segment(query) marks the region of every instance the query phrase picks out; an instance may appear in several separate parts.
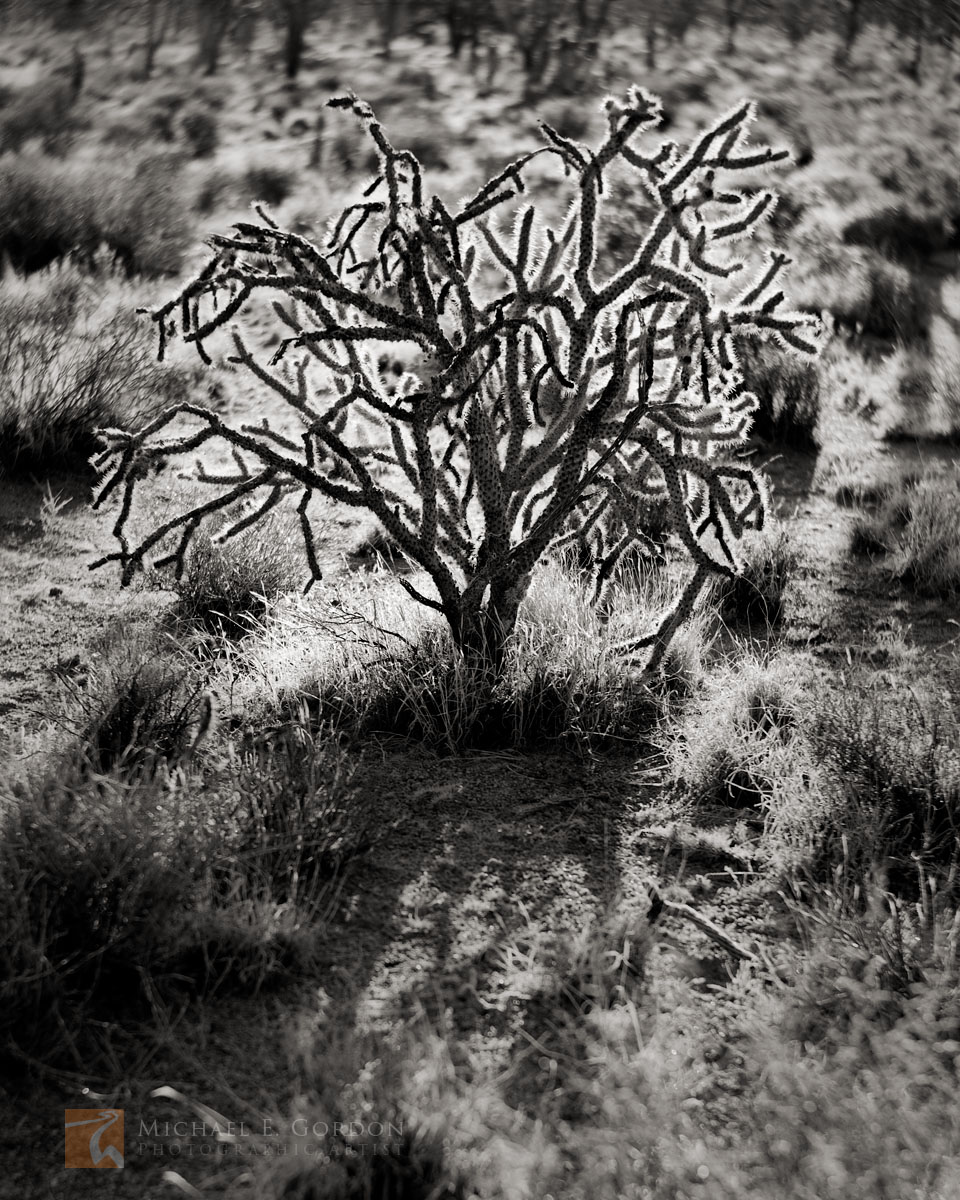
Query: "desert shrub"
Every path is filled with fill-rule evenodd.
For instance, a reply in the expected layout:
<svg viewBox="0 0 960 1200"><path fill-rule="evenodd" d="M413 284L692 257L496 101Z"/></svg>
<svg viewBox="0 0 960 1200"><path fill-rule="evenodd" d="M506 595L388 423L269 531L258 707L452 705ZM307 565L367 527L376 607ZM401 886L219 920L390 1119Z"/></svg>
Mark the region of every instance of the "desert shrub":
<svg viewBox="0 0 960 1200"><path fill-rule="evenodd" d="M374 173L377 168L376 154L357 130L348 127L338 129L329 140L330 157L345 173Z"/></svg>
<svg viewBox="0 0 960 1200"><path fill-rule="evenodd" d="M170 776L119 776L111 772L81 778L69 769L25 783L0 799L0 1055L90 1070L120 1037L134 1037L142 1051L149 1020L168 1001L182 1006L184 995L246 994L304 973L314 957L320 910L328 905L331 888L362 843L350 824L345 805L350 785L338 752L305 737L292 736L252 755L223 754L181 786Z"/></svg>
<svg viewBox="0 0 960 1200"><path fill-rule="evenodd" d="M438 121L425 115L421 117L408 116L398 125L396 132L398 147L409 151L424 168L431 170L448 170L450 165L447 149L449 142L449 133L442 124L438 126ZM379 163L373 163L367 158L367 167L374 173L378 168Z"/></svg>
<svg viewBox="0 0 960 1200"><path fill-rule="evenodd" d="M940 890L951 885L960 859L960 729L950 708L905 689L883 693L860 687L824 694L808 719L807 732L820 760L829 767L832 805L817 856L817 867L822 874L841 866L854 885L879 872L893 891L910 896L925 888L925 876L937 880Z"/></svg>
<svg viewBox="0 0 960 1200"><path fill-rule="evenodd" d="M905 344L925 341L929 328L929 301L925 284L906 269L880 260L871 260L867 262L863 292L851 295L848 302L835 305L832 310L838 320L851 327L858 327L862 334Z"/></svg>
<svg viewBox="0 0 960 1200"><path fill-rule="evenodd" d="M170 91L152 97L143 110L143 119L148 130L155 136L166 142L176 141L176 117L183 109L187 102L187 97L178 91Z"/></svg>
<svg viewBox="0 0 960 1200"><path fill-rule="evenodd" d="M273 206L281 204L293 192L296 182L296 177L294 171L275 165L261 164L248 167L245 176L245 184L252 197Z"/></svg>
<svg viewBox="0 0 960 1200"><path fill-rule="evenodd" d="M583 104L573 100L557 100L538 106L541 117L564 137L580 142L589 134L591 126L591 114L585 110Z"/></svg>
<svg viewBox="0 0 960 1200"><path fill-rule="evenodd" d="M208 215L236 191L237 181L233 173L225 169L212 166L208 170L204 171L196 182L193 200L194 211L202 215Z"/></svg>
<svg viewBox="0 0 960 1200"><path fill-rule="evenodd" d="M176 616L199 626L210 633L239 638L255 629L266 613L271 602L280 594L293 589L301 582L299 556L294 553L278 522L273 522L268 533L242 534L222 543L204 532L195 540L185 558L183 573L171 583L178 597Z"/></svg>
<svg viewBox="0 0 960 1200"><path fill-rule="evenodd" d="M215 116L204 108L196 106L188 108L180 118L180 126L190 146L194 158L210 157L216 149L218 142L218 124Z"/></svg>
<svg viewBox="0 0 960 1200"><path fill-rule="evenodd" d="M955 234L942 215L931 213L924 214L897 207L891 207L855 219L845 226L842 240L849 245L864 246L898 262L910 263L927 258L937 252L947 248Z"/></svg>
<svg viewBox="0 0 960 1200"><path fill-rule="evenodd" d="M639 232L632 261L601 284L594 276L596 234L605 170L613 161L640 174L661 206L686 203L694 178L704 182L703 205L709 206L716 170L757 167L783 157L768 148L740 157L752 109L745 101L683 150L669 142L654 161L629 148L629 139L657 124L658 101L636 88L623 100L607 100L608 133L592 157L545 127L542 149L580 180L560 230L545 228L534 204L523 209L513 235L492 225L491 211L517 193L530 155L508 165L454 215L439 196L426 204L417 157L391 145L370 108L352 96L330 101L359 118L374 143L381 171L360 200L333 222L325 251L269 221L240 228L241 238L213 238L214 256L178 297L155 312L163 348L174 313L181 334L199 345L267 285L288 295L273 311L292 336L279 344L274 365L290 351L302 354L293 379L255 362L240 330L233 334L235 358L311 423L302 447L267 426L234 430L210 412L190 407L202 430L175 443L186 453L211 439L225 440L236 453L239 475L212 479L220 494L163 525L164 534L185 533L171 558L178 567L200 523L263 486L268 494L250 517L260 519L290 489L299 491L304 550L314 580L319 572L308 509L315 493L369 511L429 578L430 596L405 579L408 594L444 618L456 651L485 678L500 671L534 567L551 551L588 534L604 547L596 588L598 600L618 560L635 545L635 496L666 500L674 530L696 564L673 609L623 653L651 650L648 669L655 674L673 634L690 615L711 574L737 573L736 538L764 521L765 493L752 468L710 455L744 441L755 400L741 386L732 337L768 330L801 354L817 351L801 313L776 314L785 294L772 290L786 258L774 255L729 312L713 299L709 276L728 271L703 259L705 245L745 236L773 203L772 193L737 200L739 216L724 203L716 224L686 225L660 215L646 236ZM113 431L98 465L105 471L98 506L127 479L135 483L169 444L160 426L143 431ZM406 343L419 351L417 372L405 372L391 397L376 366L382 344ZM155 529L131 550L126 542L99 563L119 562L122 583L130 583L161 536ZM388 435L377 445L353 444L357 429L372 422ZM413 488L407 501L382 480L391 466ZM490 270L474 274L481 262L500 276L501 299L490 299ZM581 516L580 532L567 530L573 515ZM326 400L332 370L337 397ZM478 504L484 532L473 527Z"/></svg>
<svg viewBox="0 0 960 1200"><path fill-rule="evenodd" d="M879 417L885 440L931 440L951 443L957 441L960 434L960 360L941 354L932 354L929 346L907 347L885 360L891 379Z"/></svg>
<svg viewBox="0 0 960 1200"><path fill-rule="evenodd" d="M438 93L436 80L432 72L425 68L405 67L398 72L395 82L399 86L421 94L424 99L431 102L437 99Z"/></svg>
<svg viewBox="0 0 960 1200"><path fill-rule="evenodd" d="M859 518L854 527L852 548L855 552L887 555L887 567L893 577L924 594L954 596L960 593L960 533L956 519L956 507L960 499L960 482L954 474L922 477L903 475L882 497L877 511Z"/></svg>
<svg viewBox="0 0 960 1200"><path fill-rule="evenodd" d="M195 742L209 731L211 711L202 696L203 679L170 639L137 629L110 635L91 654L91 664L84 684L70 691L66 723L77 735L65 752L69 761L64 774L83 779L90 775L113 774L117 779L154 776L188 757Z"/></svg>
<svg viewBox="0 0 960 1200"><path fill-rule="evenodd" d="M97 448L96 430L103 426L138 424L187 392L190 374L184 369L155 363L142 321L134 315L135 296L116 280L102 285L85 280L74 267L25 281L7 280L0 291L0 471L11 474L44 473L60 470L90 472L89 459Z"/></svg>
<svg viewBox="0 0 960 1200"><path fill-rule="evenodd" d="M100 139L106 146L123 148L125 150L140 146L151 136L146 122L142 119L124 117L110 122L103 125L100 131Z"/></svg>
<svg viewBox="0 0 960 1200"><path fill-rule="evenodd" d="M630 179L622 175L614 175L609 183L610 201L601 212L598 228L598 258L605 268L618 268L626 265L630 258L637 230L648 227L656 216L656 206L643 190L636 187Z"/></svg>
<svg viewBox="0 0 960 1200"><path fill-rule="evenodd" d="M161 275L177 273L190 235L179 176L180 160L169 156L150 156L123 163L93 166L22 157L0 162L0 256L17 271L29 273L73 254L90 264L100 248L106 248L129 274Z"/></svg>
<svg viewBox="0 0 960 1200"><path fill-rule="evenodd" d="M68 80L47 79L22 90L13 96L0 111L0 155L6 151L18 152L27 140L40 139L45 149L63 148L64 138L69 138L73 122L72 111L77 95Z"/></svg>
<svg viewBox="0 0 960 1200"><path fill-rule="evenodd" d="M804 167L814 160L814 148L809 130L804 121L799 106L788 102L768 97L758 103L758 116L775 122L790 136L793 161L797 167Z"/></svg>
<svg viewBox="0 0 960 1200"><path fill-rule="evenodd" d="M733 577L719 579L712 585L711 602L723 620L732 625L763 632L779 625L783 617L787 587L799 561L785 529L749 535L744 544L744 559L741 571Z"/></svg>
<svg viewBox="0 0 960 1200"><path fill-rule="evenodd" d="M800 194L789 189L783 189L780 194L777 205L768 222L772 230L779 239L783 240L798 223L804 215L807 209L807 204Z"/></svg>
<svg viewBox="0 0 960 1200"><path fill-rule="evenodd" d="M800 450L816 450L819 446L817 431L821 402L821 378L818 363L801 360L770 343L752 339L744 341L738 348L745 386L756 395L758 401L751 432L760 438Z"/></svg>
<svg viewBox="0 0 960 1200"><path fill-rule="evenodd" d="M801 275L796 288L797 301L803 309L831 314L837 326L848 333L904 344L921 343L927 338L930 320L928 288L924 281L901 265L889 261L869 250L833 244L807 229L796 238Z"/></svg>
<svg viewBox="0 0 960 1200"><path fill-rule="evenodd" d="M365 531L351 550L351 557L374 566L382 563L400 569L410 565L398 542L378 524Z"/></svg>

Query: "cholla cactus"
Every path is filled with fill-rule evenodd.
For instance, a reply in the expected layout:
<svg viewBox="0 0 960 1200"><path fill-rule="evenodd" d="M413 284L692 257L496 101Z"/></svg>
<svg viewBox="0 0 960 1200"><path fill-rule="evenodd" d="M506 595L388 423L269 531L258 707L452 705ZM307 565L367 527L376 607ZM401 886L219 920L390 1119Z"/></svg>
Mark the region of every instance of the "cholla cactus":
<svg viewBox="0 0 960 1200"><path fill-rule="evenodd" d="M213 237L214 255L178 297L155 311L161 343L176 330L206 358L204 342L238 315L255 292L273 293L275 315L290 332L269 364L257 360L235 327L233 360L280 396L302 425L298 441L264 423L231 427L203 406L179 403L136 432L105 430L97 505L119 490L118 549L95 565L118 560L125 584L166 538L176 537L175 549L159 560L181 571L190 541L201 523L240 501L249 507L219 536L224 540L253 525L288 493L296 492L310 581L320 577L309 508L316 495L369 511L433 582L435 597L400 581L418 601L442 613L462 651L498 668L534 567L547 551L572 539L593 539L599 593L623 553L642 538L638 499L664 500L694 567L677 606L629 651L651 648L652 668L711 575L738 571L737 540L746 527L761 527L767 505L755 472L713 452L736 447L746 436L756 401L744 389L733 344L740 335L760 332L799 352L814 352L808 317L785 311L775 279L788 260L775 252L729 304L716 302L710 282L739 273L744 263L716 251L748 235L776 203L770 191L749 196L719 188L720 173L753 170L786 157L786 151L744 148L752 105L742 102L683 150L670 142L648 153L637 140L659 120L658 100L636 87L622 100L605 100L607 135L593 151L543 126L545 146L513 162L455 210L425 194L418 160L391 144L370 108L352 95L329 102L356 114L376 146L381 171L360 202L343 210L322 247L279 227L259 208L260 224L237 223L233 235ZM202 478L215 489L212 499L174 515L132 547L125 534L136 486L156 461L195 450L216 438L228 445L236 462L236 473ZM604 279L596 271L598 215L612 165L629 170L657 207L629 262ZM533 205L520 206L509 232L496 223L496 213L523 191L526 164L545 153L560 160L574 196L560 228L549 228ZM422 364L389 389L376 364L385 343L418 348ZM361 416L383 431L379 445L357 434ZM199 429L171 430L180 417L193 418ZM501 288L490 294L490 267Z"/></svg>

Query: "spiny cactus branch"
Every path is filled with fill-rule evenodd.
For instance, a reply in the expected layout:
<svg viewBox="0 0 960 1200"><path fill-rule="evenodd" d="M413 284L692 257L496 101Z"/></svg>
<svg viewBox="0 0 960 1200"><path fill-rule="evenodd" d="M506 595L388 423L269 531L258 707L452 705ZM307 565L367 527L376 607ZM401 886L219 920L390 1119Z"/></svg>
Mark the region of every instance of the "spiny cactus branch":
<svg viewBox="0 0 960 1200"><path fill-rule="evenodd" d="M105 430L98 504L121 495L115 530L120 549L95 563L119 562L125 584L163 542L176 539L164 558L181 571L192 538L203 523L238 507L223 537L245 530L294 492L311 582L320 575L308 508L314 496L368 510L432 581L436 598L410 585L413 598L443 613L460 648L500 662L534 566L551 549L576 541L594 548L597 595L603 594L622 555L645 541L638 503L662 503L695 568L677 604L633 650L650 648L653 668L711 574L738 571L738 539L765 519L766 495L753 469L713 458L746 438L755 406L738 369L736 339L761 333L802 354L817 349L809 317L788 310L778 282L788 260L773 253L728 305L716 302L712 282L745 270L728 248L749 235L776 203L772 192L750 197L730 188L723 177L778 162L786 152L745 145L753 105L741 102L684 149L670 142L650 154L638 141L659 122L660 102L640 88L604 102L607 133L592 150L543 125L544 145L510 163L456 209L425 195L421 167L412 153L393 146L370 107L350 94L329 102L360 120L377 151L377 178L332 224L321 245L284 229L265 214L211 240L213 256L179 294L154 312L162 355L167 338L177 333L206 357L205 343L230 329L233 362L277 395L300 426L300 440L265 423L232 427L201 405L179 404L137 431ZM236 472L198 474L216 497L166 521L131 548L125 535L136 486L162 458L196 451L210 442L229 448ZM623 267L606 274L599 256L599 220L613 166L631 175L657 207ZM552 228L535 203L519 207L510 230L498 217L525 190L524 172L539 154L560 162L573 198L562 222ZM269 362L261 362L232 323L264 292L286 334ZM389 384L378 358L384 348L399 347L413 363ZM501 279L493 293L485 266ZM183 432L185 417L201 428Z"/></svg>

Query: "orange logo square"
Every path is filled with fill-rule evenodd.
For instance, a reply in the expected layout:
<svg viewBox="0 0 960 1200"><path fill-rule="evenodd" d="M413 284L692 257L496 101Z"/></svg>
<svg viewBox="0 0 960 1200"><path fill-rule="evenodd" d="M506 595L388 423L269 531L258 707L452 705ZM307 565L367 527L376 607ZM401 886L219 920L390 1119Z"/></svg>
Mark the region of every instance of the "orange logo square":
<svg viewBox="0 0 960 1200"><path fill-rule="evenodd" d="M74 1109L65 1111L65 1166L69 1168L122 1168L124 1164L124 1111L114 1109Z"/></svg>

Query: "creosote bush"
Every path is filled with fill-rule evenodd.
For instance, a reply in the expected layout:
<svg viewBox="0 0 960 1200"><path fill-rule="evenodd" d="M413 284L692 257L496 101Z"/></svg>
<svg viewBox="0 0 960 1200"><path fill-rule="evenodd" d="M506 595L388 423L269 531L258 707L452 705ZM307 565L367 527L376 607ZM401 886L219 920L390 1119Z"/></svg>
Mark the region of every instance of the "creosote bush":
<svg viewBox="0 0 960 1200"><path fill-rule="evenodd" d="M257 360L239 329L231 331L235 362L278 395L302 423L299 440L264 424L231 428L210 410L186 403L134 431L105 430L97 505L119 493L118 549L97 563L117 562L127 584L154 550L170 546L160 559L181 574L190 542L202 523L240 500L251 505L237 526L252 526L288 493L296 493L311 580L320 575L309 513L315 494L370 512L431 581L426 592L403 579L405 590L445 619L453 643L475 670L500 672L533 569L548 550L583 539L594 548L598 597L635 537L636 499L663 498L694 568L675 607L651 630L621 647L625 657L649 648L652 670L712 575L737 572L739 535L764 523L765 489L751 468L712 455L744 440L755 406L737 364L736 338L756 332L801 352L813 352L805 316L784 311L775 281L788 260L777 251L725 306L713 300L712 278L730 279L744 264L719 252L747 235L774 205L772 193L745 196L729 189L723 176L777 162L786 153L744 146L752 106L744 101L682 150L671 143L645 154L636 139L658 123L658 102L637 87L604 105L607 133L592 153L544 124L544 146L508 165L456 210L425 194L417 157L392 145L370 108L352 96L330 101L362 122L378 157L379 174L362 199L335 219L323 247L276 226L267 216L212 239L214 255L180 295L154 312L162 347L176 330L203 355L205 341L239 315L257 292L275 293L277 320L290 331L269 364ZM237 463L234 473L209 478L211 499L172 516L132 546L125 533L138 481L158 457L195 451L212 440L227 443ZM597 227L607 174L614 163L632 172L655 200L656 212L624 267L597 277ZM571 182L573 201L559 229L549 228L533 204L520 207L510 232L496 220L496 211L523 192L526 165L543 154L558 162ZM388 395L375 363L384 343L417 348L419 363ZM169 428L183 414L201 426L187 435ZM481 265L494 268L500 290L488 291ZM358 421L379 430L379 438L357 437Z"/></svg>

